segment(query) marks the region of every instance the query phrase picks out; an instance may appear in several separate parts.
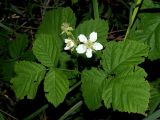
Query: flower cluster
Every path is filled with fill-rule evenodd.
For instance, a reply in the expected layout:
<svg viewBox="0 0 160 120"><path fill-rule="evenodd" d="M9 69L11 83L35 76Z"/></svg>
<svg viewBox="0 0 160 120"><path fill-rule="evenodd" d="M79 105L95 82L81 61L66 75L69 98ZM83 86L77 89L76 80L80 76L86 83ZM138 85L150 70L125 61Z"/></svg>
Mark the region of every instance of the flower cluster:
<svg viewBox="0 0 160 120"><path fill-rule="evenodd" d="M80 34L78 37L78 44L79 42L78 46L75 42L75 40L71 31L73 31L73 28L68 25L65 29L62 29L62 33L66 33L68 37L68 38L64 40L64 41L66 45L64 48L64 50L73 50L75 47L78 54L83 54L85 53L87 57L87 58L91 58L92 56L92 52L94 52L98 50L102 50L103 48L103 47L99 42L95 42L97 41L97 32L94 32L90 33L89 37L87 38L84 34ZM63 27L60 28L64 28L64 26L65 25L62 25Z"/></svg>

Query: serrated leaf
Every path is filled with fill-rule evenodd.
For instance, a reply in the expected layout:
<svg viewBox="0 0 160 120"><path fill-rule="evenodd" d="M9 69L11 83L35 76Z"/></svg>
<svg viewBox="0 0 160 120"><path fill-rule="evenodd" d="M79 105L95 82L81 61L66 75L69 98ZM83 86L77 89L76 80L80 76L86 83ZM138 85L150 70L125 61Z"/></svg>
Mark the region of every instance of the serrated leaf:
<svg viewBox="0 0 160 120"><path fill-rule="evenodd" d="M17 35L15 40L9 41L8 45L9 43L8 47L9 49L9 53L12 58L16 58L20 56L21 56L28 44L28 39L26 34L20 34L18 35Z"/></svg>
<svg viewBox="0 0 160 120"><path fill-rule="evenodd" d="M28 99L33 99L36 95L38 87L40 83L43 79L45 75L46 70L45 67L39 64L33 62L25 61L20 61L22 62L17 62L15 65L15 73L17 74L14 78L13 77L11 81L13 84L13 89L15 93L17 98L19 99L23 99L26 95Z"/></svg>
<svg viewBox="0 0 160 120"><path fill-rule="evenodd" d="M102 93L102 83L106 76L105 75L103 71L102 70L98 70L94 68L90 69L92 70L84 70L82 74L82 92L84 100L89 109L92 110L98 109L101 105L102 97L101 99Z"/></svg>
<svg viewBox="0 0 160 120"><path fill-rule="evenodd" d="M60 8L51 10L46 12L41 24L40 23L40 27L38 29L37 35L40 34L48 34L52 36L56 36L58 45L61 47L63 45L64 41L61 37L61 27L62 23L69 23L71 27L73 27L74 28L76 23L76 19L75 15L72 10L68 7L66 8Z"/></svg>
<svg viewBox="0 0 160 120"><path fill-rule="evenodd" d="M140 14L139 18L141 19L138 21L137 28L136 30L132 30L132 31L129 36L128 39L134 40L140 42L142 42L148 45L149 45L150 49L149 54L149 56L148 56L150 60L155 60L160 58L160 33L159 35L160 31L160 14L158 13L147 13L143 14Z"/></svg>
<svg viewBox="0 0 160 120"><path fill-rule="evenodd" d="M106 72L111 74L115 71L121 67L131 65L136 65L144 61L144 57L147 57L148 53L148 46L142 43L141 43L134 41L124 41L120 42L110 42L107 44L102 56L102 60L101 63Z"/></svg>
<svg viewBox="0 0 160 120"><path fill-rule="evenodd" d="M33 52L34 54L40 62L44 65L48 67L55 67L58 63L59 56L60 50L57 44L58 44L56 38L57 37L52 37L51 35L43 34L39 34L36 39L33 45Z"/></svg>
<svg viewBox="0 0 160 120"><path fill-rule="evenodd" d="M126 67L126 68L121 69L117 75L107 78L104 83L103 95L102 93L102 98L104 101L106 107L109 108L112 106L114 110L118 110L124 112L128 112L139 113L144 114L147 109L149 101L149 92L150 88L148 83L149 82L145 81L146 74L145 71L141 68L137 67L137 68L130 67Z"/></svg>
<svg viewBox="0 0 160 120"><path fill-rule="evenodd" d="M106 40L109 28L108 26L108 22L100 19L95 19L97 20L89 20L82 23L76 28L75 32L75 36L79 37L77 36L80 34L84 34L84 35L89 37L90 33L95 32L97 32L97 41L103 44L103 46L106 42Z"/></svg>
<svg viewBox="0 0 160 120"><path fill-rule="evenodd" d="M69 83L65 74L61 71L57 69L51 69L47 74L45 78L44 85L45 97L46 95L47 100L51 103L56 107L61 103L62 103L65 97L69 90Z"/></svg>

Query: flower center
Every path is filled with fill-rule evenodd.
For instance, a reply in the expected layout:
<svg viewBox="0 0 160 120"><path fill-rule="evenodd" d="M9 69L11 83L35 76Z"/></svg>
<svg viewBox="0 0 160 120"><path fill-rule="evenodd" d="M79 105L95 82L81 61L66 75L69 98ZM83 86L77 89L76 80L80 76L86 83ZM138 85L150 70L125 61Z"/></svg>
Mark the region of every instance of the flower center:
<svg viewBox="0 0 160 120"><path fill-rule="evenodd" d="M89 41L86 43L86 47L88 48L92 48L93 44L93 42Z"/></svg>

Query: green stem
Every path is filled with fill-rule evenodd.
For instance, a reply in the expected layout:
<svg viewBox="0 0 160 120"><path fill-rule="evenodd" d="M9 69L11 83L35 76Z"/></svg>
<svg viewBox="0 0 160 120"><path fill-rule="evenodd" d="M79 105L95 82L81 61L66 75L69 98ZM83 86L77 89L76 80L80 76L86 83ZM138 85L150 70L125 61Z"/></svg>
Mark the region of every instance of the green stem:
<svg viewBox="0 0 160 120"><path fill-rule="evenodd" d="M94 13L94 17L95 19L99 19L99 15L98 4L98 0L92 0L93 8Z"/></svg>
<svg viewBox="0 0 160 120"><path fill-rule="evenodd" d="M48 108L48 104L47 104L43 106L35 112L27 117L22 120L30 120L34 118L42 112L46 110Z"/></svg>
<svg viewBox="0 0 160 120"><path fill-rule="evenodd" d="M83 103L84 102L80 101L77 103L66 112L65 111L65 115L64 113L58 120L65 120L65 117L66 119L69 115L74 114L72 113L76 111L74 110L77 110Z"/></svg>
<svg viewBox="0 0 160 120"><path fill-rule="evenodd" d="M81 81L78 82L72 86L69 90L70 93L72 91L81 84Z"/></svg>
<svg viewBox="0 0 160 120"><path fill-rule="evenodd" d="M8 116L14 120L18 120L18 119L4 111L0 109L0 112Z"/></svg>
<svg viewBox="0 0 160 120"><path fill-rule="evenodd" d="M130 19L128 28L124 39L125 41L127 37L134 22L137 15L138 11L140 7L140 3L141 4L143 0L137 0L136 3L135 7L132 14L131 19Z"/></svg>

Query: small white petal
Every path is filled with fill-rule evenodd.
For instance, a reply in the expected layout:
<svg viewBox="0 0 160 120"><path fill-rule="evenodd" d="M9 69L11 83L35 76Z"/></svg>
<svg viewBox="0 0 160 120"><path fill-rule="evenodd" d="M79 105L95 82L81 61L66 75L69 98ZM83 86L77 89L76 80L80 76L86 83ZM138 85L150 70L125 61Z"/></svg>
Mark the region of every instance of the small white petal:
<svg viewBox="0 0 160 120"><path fill-rule="evenodd" d="M86 54L87 58L91 58L92 56L92 49L88 48L90 49L87 49Z"/></svg>
<svg viewBox="0 0 160 120"><path fill-rule="evenodd" d="M73 47L74 46L74 42L70 42L70 47Z"/></svg>
<svg viewBox="0 0 160 120"><path fill-rule="evenodd" d="M78 36L79 41L85 43L87 42L87 39L85 35L81 34Z"/></svg>
<svg viewBox="0 0 160 120"><path fill-rule="evenodd" d="M93 44L93 48L96 50L102 50L103 48L103 47L100 43L96 42Z"/></svg>
<svg viewBox="0 0 160 120"><path fill-rule="evenodd" d="M97 33L96 32L92 32L89 37L89 40L93 42L95 42L97 39Z"/></svg>
<svg viewBox="0 0 160 120"><path fill-rule="evenodd" d="M77 53L82 54L86 52L87 48L84 44L82 44L78 45L78 47L76 49Z"/></svg>
<svg viewBox="0 0 160 120"><path fill-rule="evenodd" d="M64 46L64 50L70 50L70 47L66 46L65 48Z"/></svg>
<svg viewBox="0 0 160 120"><path fill-rule="evenodd" d="M71 41L70 39L66 39L64 40L66 44L67 43Z"/></svg>

